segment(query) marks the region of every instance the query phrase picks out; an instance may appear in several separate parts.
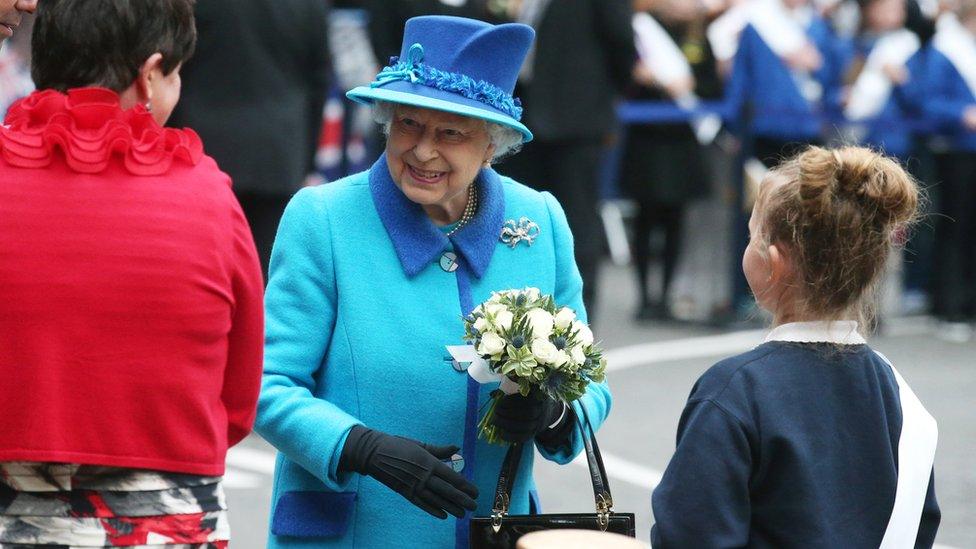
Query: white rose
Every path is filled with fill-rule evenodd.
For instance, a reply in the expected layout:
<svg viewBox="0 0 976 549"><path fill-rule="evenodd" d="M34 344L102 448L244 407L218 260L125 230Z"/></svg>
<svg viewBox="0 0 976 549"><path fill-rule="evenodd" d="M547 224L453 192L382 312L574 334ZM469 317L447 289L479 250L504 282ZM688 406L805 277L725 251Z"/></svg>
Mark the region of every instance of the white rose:
<svg viewBox="0 0 976 549"><path fill-rule="evenodd" d="M557 351L551 363L553 365L558 368L561 367L570 361L570 355L564 350L560 350L562 351Z"/></svg>
<svg viewBox="0 0 976 549"><path fill-rule="evenodd" d="M554 325L554 318L550 313L540 308L533 308L526 313L526 317L533 333L533 338L549 338L552 333Z"/></svg>
<svg viewBox="0 0 976 549"><path fill-rule="evenodd" d="M489 316L496 317L500 313L507 310L504 304L497 303L489 303L485 305L484 313Z"/></svg>
<svg viewBox="0 0 976 549"><path fill-rule="evenodd" d="M499 354L504 350L506 345L504 340L496 334L491 332L488 332L482 336L482 338L477 350L478 354L484 356L493 356Z"/></svg>
<svg viewBox="0 0 976 549"><path fill-rule="evenodd" d="M489 306L491 304L496 304L500 302L503 296L502 293L496 292L492 292L491 296L488 302Z"/></svg>
<svg viewBox="0 0 976 549"><path fill-rule="evenodd" d="M589 346L593 344L594 340L593 334L589 327L580 321L575 321L573 324L573 330L577 332L577 340L585 346Z"/></svg>
<svg viewBox="0 0 976 549"><path fill-rule="evenodd" d="M532 301L536 301L540 298L541 294L540 290L538 288L530 287L525 289L525 294L527 298Z"/></svg>
<svg viewBox="0 0 976 549"><path fill-rule="evenodd" d="M474 329L478 332L483 334L488 331L488 323L485 317L478 317L473 324Z"/></svg>
<svg viewBox="0 0 976 549"><path fill-rule="evenodd" d="M583 349L583 345L577 345L571 349L570 354L573 361L576 365L581 365L585 362L586 358Z"/></svg>
<svg viewBox="0 0 976 549"><path fill-rule="evenodd" d="M564 330L571 326L576 319L575 313L567 307L562 307L557 313L554 320L555 326L560 330Z"/></svg>
<svg viewBox="0 0 976 549"><path fill-rule="evenodd" d="M545 364L553 361L558 351L552 343L546 339L542 338L535 338L531 344L530 348L537 362Z"/></svg>
<svg viewBox="0 0 976 549"><path fill-rule="evenodd" d="M495 324L501 331L508 330L511 326L514 319L514 315L510 311L506 310L503 310L495 315Z"/></svg>

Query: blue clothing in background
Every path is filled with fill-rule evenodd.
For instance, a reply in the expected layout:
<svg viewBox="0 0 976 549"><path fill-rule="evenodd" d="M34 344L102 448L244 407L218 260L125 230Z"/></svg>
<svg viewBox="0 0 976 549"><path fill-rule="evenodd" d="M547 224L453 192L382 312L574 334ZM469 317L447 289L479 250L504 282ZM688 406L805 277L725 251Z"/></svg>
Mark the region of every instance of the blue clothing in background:
<svg viewBox="0 0 976 549"><path fill-rule="evenodd" d="M865 133L861 139L861 143L902 159L908 158L914 151L916 138L926 133L923 103L926 89L927 65L926 61L929 54L930 46L923 46L905 62L905 67L909 75L909 80L901 85L893 85L889 97L881 111L870 120L864 122ZM852 41L845 48L843 73L847 73L854 62L867 60L875 45L875 41ZM835 108L842 114L843 107L838 104Z"/></svg>
<svg viewBox="0 0 976 549"><path fill-rule="evenodd" d="M586 317L582 302L582 282L573 257L573 241L562 208L551 195L535 191L484 168L476 181L480 194L478 214L450 238L393 184L384 155L367 171L323 186L303 189L292 199L281 222L272 257L266 300L267 333L264 377L255 429L280 451L276 466L268 548L315 548L465 547L464 523L432 517L371 477L337 470L344 439L355 424L433 444L463 446L464 472L480 490L476 515L489 516L502 460L507 447L474 440L474 427L494 385L474 386L475 400L469 402L470 376L453 368L445 346L462 344L462 317L494 291L533 286ZM512 514L529 513L534 448L527 444L510 502ZM531 247L525 241L511 248L498 240L504 222L524 217L538 224L541 231ZM611 398L606 384L593 384L579 402L598 426L609 413ZM544 458L567 464L583 447L578 430L566 448L538 448Z"/></svg>
<svg viewBox="0 0 976 549"><path fill-rule="evenodd" d="M894 502L898 468L898 445L902 420L898 386L890 366L868 346L771 341L741 355L720 362L707 371L694 386L679 423L676 452L653 496L654 526L651 539L655 548L814 548L877 549L883 537ZM935 493L932 474L915 547L932 547L941 517Z"/></svg>
<svg viewBox="0 0 976 549"><path fill-rule="evenodd" d="M833 103L840 89L840 63L837 39L825 21L815 17L807 29L807 36L820 52L824 64L810 75L822 87L822 98L813 104L803 96L791 71L783 59L771 50L751 24L743 30L733 64L732 74L726 92L724 109L730 118L739 119L744 113L752 117L751 131L755 136L787 142L792 141L808 142L820 139L823 133L823 105Z"/></svg>
<svg viewBox="0 0 976 549"><path fill-rule="evenodd" d="M925 98L923 105L926 115L932 119L938 132L950 138L950 150L957 152L976 152L976 132L968 131L963 124L963 114L967 107L976 106L976 98L967 83L949 59L934 47L928 56Z"/></svg>

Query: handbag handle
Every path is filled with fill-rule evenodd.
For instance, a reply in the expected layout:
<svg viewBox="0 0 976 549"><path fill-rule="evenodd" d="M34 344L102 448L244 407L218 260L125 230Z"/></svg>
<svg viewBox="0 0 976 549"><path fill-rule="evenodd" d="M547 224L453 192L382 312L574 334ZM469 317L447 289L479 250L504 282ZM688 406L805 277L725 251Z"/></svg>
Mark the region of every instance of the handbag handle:
<svg viewBox="0 0 976 549"><path fill-rule="evenodd" d="M601 530L605 531L609 524L609 518L612 513L613 502L601 453L590 421L583 405L579 407L582 416L582 423L577 415L576 420L582 437L593 489L598 522ZM510 495L514 485L523 450L521 443L514 443L509 448L506 454L500 471L492 513L492 527L495 533L500 531L503 519L508 513L510 505Z"/></svg>

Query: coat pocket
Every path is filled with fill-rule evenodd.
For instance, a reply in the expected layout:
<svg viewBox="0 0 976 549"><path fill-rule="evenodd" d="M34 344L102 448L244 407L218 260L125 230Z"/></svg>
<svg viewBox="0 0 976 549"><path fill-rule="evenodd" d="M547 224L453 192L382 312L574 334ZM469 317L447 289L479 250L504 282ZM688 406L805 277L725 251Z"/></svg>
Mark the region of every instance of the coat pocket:
<svg viewBox="0 0 976 549"><path fill-rule="evenodd" d="M279 497L271 523L272 534L279 536L310 537L340 537L344 535L348 527L357 493L353 492L290 491L284 493Z"/></svg>

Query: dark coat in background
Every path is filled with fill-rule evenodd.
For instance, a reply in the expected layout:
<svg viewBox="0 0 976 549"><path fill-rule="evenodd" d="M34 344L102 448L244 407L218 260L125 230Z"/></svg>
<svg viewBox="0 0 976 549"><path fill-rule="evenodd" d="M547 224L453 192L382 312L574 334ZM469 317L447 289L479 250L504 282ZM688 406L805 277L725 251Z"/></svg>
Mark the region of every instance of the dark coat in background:
<svg viewBox="0 0 976 549"><path fill-rule="evenodd" d="M425 15L445 15L474 18L480 18L480 0L469 0L458 6L456 2L445 2L441 0L359 0L359 5L369 13L368 29L371 43L377 59L381 64L386 65L390 57L399 55L406 21L413 17Z"/></svg>
<svg viewBox="0 0 976 549"><path fill-rule="evenodd" d="M625 128L619 179L621 190L637 203L638 209L634 222L633 249L634 264L641 296L637 317L643 320L671 319L668 295L684 244L682 238L686 204L709 191L709 157L688 122L663 124L631 124ZM666 22L662 25L685 56L695 79L695 94L706 101L722 97L722 86L714 57L705 34L705 21L695 23L670 24ZM634 83L628 95L632 100L674 102L663 89L640 86ZM650 264L656 257L660 258L663 273L658 291L651 291ZM651 237L656 229L663 235L663 244L658 254L654 248Z"/></svg>
<svg viewBox="0 0 976 549"><path fill-rule="evenodd" d="M623 152L619 178L621 187L625 194L641 203L653 203L678 207L708 191L708 174L702 148L688 122L675 123L635 124L626 127ZM695 79L695 94L704 101L721 99L722 85L715 59L704 33L704 25L680 24L663 24L664 28L685 55ZM649 89L635 83L630 86L627 95L631 100L646 101L674 101L662 88Z"/></svg>
<svg viewBox="0 0 976 549"><path fill-rule="evenodd" d="M328 4L325 0L197 0L195 10L199 41L195 54L182 68L182 97L169 123L173 126L188 126L200 133L206 150L233 179L234 189L249 220L265 270L279 219L290 196L301 187L307 175L314 171L314 161L328 87L330 64L327 38Z"/></svg>
<svg viewBox="0 0 976 549"><path fill-rule="evenodd" d="M616 126L615 98L629 84L636 55L631 20L633 11L628 0L551 0L537 27L537 37L531 82L521 81L515 95L521 97L526 110L523 120L539 141L587 138L602 140Z"/></svg>
<svg viewBox="0 0 976 549"><path fill-rule="evenodd" d="M201 134L206 150L233 179L235 190L273 194L294 193L312 170L327 90L329 66L327 36L327 3L322 0L197 0L195 11L199 38L195 54L182 69L182 96L169 125L191 127Z"/></svg>
<svg viewBox="0 0 976 549"><path fill-rule="evenodd" d="M521 98L525 111L522 120L534 134L535 140L527 144L522 152L499 165L499 171L537 189L552 192L563 206L575 239L576 259L584 280L584 300L592 318L595 314L598 265L604 251L604 237L599 210L599 169L608 138L617 125L615 106L617 96L629 83L636 56L631 18L633 13L630 0L551 0L535 26L537 34L531 79L521 79L514 95Z"/></svg>

